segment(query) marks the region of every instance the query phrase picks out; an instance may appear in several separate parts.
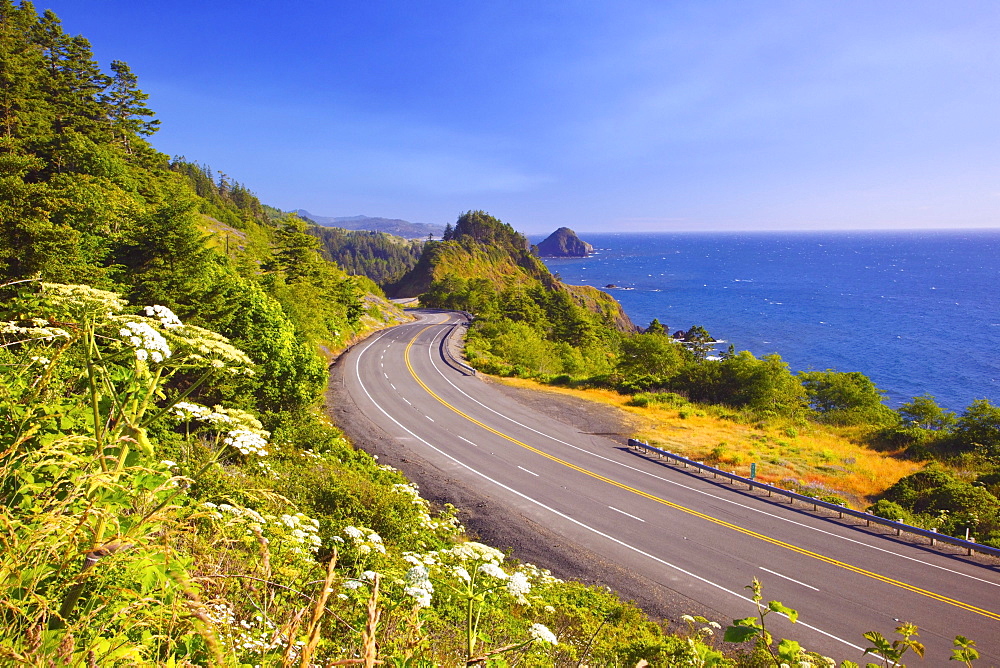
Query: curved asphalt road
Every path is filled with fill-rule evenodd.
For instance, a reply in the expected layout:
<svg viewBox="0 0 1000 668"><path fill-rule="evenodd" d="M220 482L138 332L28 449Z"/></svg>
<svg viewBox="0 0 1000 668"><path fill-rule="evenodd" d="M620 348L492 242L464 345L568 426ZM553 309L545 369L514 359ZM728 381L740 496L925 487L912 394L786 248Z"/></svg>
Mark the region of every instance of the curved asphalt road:
<svg viewBox="0 0 1000 668"><path fill-rule="evenodd" d="M760 498L637 456L611 440L584 433L532 410L443 359L441 341L459 319L456 314L420 311L417 322L388 329L353 348L342 361L345 388L366 416L429 463L474 485L485 487L527 518L709 608L729 615L721 623L754 614L745 586L755 577L763 581L765 600L779 600L800 611L795 626L775 614L767 617L773 636L797 639L805 647L836 658L861 661L865 631L876 630L891 639L900 620L916 623L927 652L924 665L947 665L952 638L959 633L975 640L982 656L976 666L1000 666L1000 570L994 563L885 537L850 520L832 521L830 513L805 513L780 501Z"/></svg>

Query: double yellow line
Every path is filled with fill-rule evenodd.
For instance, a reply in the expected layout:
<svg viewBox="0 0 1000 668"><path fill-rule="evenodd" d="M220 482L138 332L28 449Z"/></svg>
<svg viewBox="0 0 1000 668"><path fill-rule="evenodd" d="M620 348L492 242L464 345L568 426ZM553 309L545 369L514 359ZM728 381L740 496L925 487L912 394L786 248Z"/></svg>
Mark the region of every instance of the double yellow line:
<svg viewBox="0 0 1000 668"><path fill-rule="evenodd" d="M722 520L645 492L569 462L522 442L479 421L455 407L440 397L418 377L410 361L410 350L416 341L431 325L420 330L409 342L404 353L406 366L412 377L428 394L450 410L476 425L510 442L568 468L590 477L663 505L771 544L829 564L920 595L999 621L1000 614L971 605L847 563L823 555Z"/></svg>

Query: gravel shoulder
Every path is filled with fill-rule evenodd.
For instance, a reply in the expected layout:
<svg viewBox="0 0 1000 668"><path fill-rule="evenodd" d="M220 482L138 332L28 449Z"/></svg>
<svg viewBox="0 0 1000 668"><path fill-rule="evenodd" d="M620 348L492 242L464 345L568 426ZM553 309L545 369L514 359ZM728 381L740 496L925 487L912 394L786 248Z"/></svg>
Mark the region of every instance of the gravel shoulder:
<svg viewBox="0 0 1000 668"><path fill-rule="evenodd" d="M599 553L582 548L543 526L523 516L515 509L497 499L481 486L471 486L430 464L415 451L390 438L361 412L345 390L343 382L344 365L337 361L332 367L326 398L326 413L346 434L355 446L377 456L380 462L400 469L408 479L419 486L422 496L439 507L447 502L453 504L470 537L510 553L515 559L547 568L558 577L611 588L624 600L633 601L653 619L676 619L683 614L700 614L722 620L724 616L659 583L622 568ZM557 393L513 387L484 378L507 395L553 419L572 425L581 431L600 435L624 443L631 433L629 415L613 407Z"/></svg>

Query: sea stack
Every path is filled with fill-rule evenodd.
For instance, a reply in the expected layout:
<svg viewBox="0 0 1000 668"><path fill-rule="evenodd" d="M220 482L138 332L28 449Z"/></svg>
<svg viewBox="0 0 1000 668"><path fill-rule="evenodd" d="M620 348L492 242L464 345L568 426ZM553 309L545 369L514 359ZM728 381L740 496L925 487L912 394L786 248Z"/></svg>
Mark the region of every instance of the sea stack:
<svg viewBox="0 0 1000 668"><path fill-rule="evenodd" d="M543 257L585 257L594 250L592 245L581 240L574 231L566 227L562 227L554 232L537 246L539 255Z"/></svg>

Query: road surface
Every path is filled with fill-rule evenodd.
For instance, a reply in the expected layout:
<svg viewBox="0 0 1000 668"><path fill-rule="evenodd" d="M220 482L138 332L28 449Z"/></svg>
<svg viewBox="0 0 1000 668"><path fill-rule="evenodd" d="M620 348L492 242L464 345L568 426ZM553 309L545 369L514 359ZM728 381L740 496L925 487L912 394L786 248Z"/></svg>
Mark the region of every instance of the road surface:
<svg viewBox="0 0 1000 668"><path fill-rule="evenodd" d="M619 442L580 430L533 409L467 372L443 355L442 340L461 319L460 315L417 310L418 321L386 330L355 346L339 360L339 380L357 408L386 437L444 475L499 501L512 520L540 527L569 544L578 545L663 591L692 602L691 614L717 611L723 624L755 613L746 586L756 577L763 582L765 600L779 600L800 612L795 626L775 614L767 617L773 636L796 639L805 647L832 657L863 662L864 631L877 630L891 640L900 621L916 623L927 650L924 665L946 665L956 633L974 639L982 656L976 666L1000 666L1000 568L993 560L906 541L824 511L813 512L709 478L703 478L632 453Z"/></svg>

